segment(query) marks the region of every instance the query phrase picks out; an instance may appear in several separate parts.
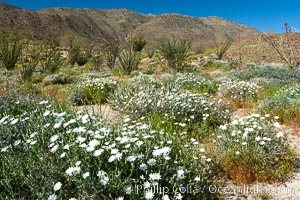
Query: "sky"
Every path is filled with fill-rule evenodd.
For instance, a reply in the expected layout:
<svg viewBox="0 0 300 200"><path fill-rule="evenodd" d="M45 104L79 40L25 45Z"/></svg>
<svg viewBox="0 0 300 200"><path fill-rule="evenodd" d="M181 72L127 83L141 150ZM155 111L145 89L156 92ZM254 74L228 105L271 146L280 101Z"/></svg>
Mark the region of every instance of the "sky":
<svg viewBox="0 0 300 200"><path fill-rule="evenodd" d="M291 27L294 27L296 31L300 30L300 0L229 0L225 1L219 0L150 0L4 0L4 2L15 5L24 9L38 10L43 8L56 7L89 8L98 8L102 9L119 8L126 8L141 13L158 15L164 13L177 13L190 16L199 17L218 16L235 22L252 26L263 32L273 31L281 33L284 32L284 23L288 22Z"/></svg>

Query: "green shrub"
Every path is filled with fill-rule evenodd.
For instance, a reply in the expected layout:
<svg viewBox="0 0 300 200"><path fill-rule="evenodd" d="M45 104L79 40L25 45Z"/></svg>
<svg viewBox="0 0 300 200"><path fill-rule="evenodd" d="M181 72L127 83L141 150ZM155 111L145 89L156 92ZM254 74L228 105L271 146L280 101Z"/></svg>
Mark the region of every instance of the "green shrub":
<svg viewBox="0 0 300 200"><path fill-rule="evenodd" d="M101 71L103 63L104 63L104 59L102 54L101 53L97 53L99 54L93 56L91 59L92 69L97 71Z"/></svg>
<svg viewBox="0 0 300 200"><path fill-rule="evenodd" d="M53 73L60 69L63 64L63 60L62 60L60 51L58 50L56 46L52 45L47 45L46 43L45 48L46 48L43 53L42 51L41 57L41 61L40 62L43 69L43 71L47 71L48 72ZM75 60L73 61L72 62L76 63L75 58L70 58Z"/></svg>
<svg viewBox="0 0 300 200"><path fill-rule="evenodd" d="M179 73L181 74L176 74L175 78L173 81L177 83L179 85L185 90L201 92L201 93L214 94L218 91L218 86L217 82L212 80L207 74L193 73L182 73L184 74Z"/></svg>
<svg viewBox="0 0 300 200"><path fill-rule="evenodd" d="M147 52L147 56L151 59L152 59L155 53L155 50L148 50Z"/></svg>
<svg viewBox="0 0 300 200"><path fill-rule="evenodd" d="M135 52L141 52L144 48L147 43L147 41L142 37L138 37L140 38L134 38L132 42L132 50Z"/></svg>
<svg viewBox="0 0 300 200"><path fill-rule="evenodd" d="M117 59L119 55L120 47L119 47L120 45L118 41L113 41L115 42L106 42L106 48L105 46L104 56L106 63L107 66L111 69L113 69L115 65Z"/></svg>
<svg viewBox="0 0 300 200"><path fill-rule="evenodd" d="M209 61L203 64L203 68L208 69L218 69L222 67L222 64L220 63L209 60Z"/></svg>
<svg viewBox="0 0 300 200"><path fill-rule="evenodd" d="M69 50L69 60L72 65L74 65L76 63L80 66L82 66L86 64L89 60L91 56L91 51L87 49L83 49L83 51L80 47L76 46L75 47L71 47Z"/></svg>
<svg viewBox="0 0 300 200"><path fill-rule="evenodd" d="M132 71L137 70L138 68L138 66L141 60L141 56L140 53L138 53L130 49L131 50L124 50L120 53L118 59L119 63L119 67L122 73L126 75L130 75Z"/></svg>
<svg viewBox="0 0 300 200"><path fill-rule="evenodd" d="M223 45L222 45L218 48L216 50L216 54L219 60L221 60L225 54L231 46L232 45L232 41L230 40L226 40Z"/></svg>
<svg viewBox="0 0 300 200"><path fill-rule="evenodd" d="M95 78L93 79L87 80L80 83L76 85L71 89L71 93L69 97L69 101L73 104L77 105L90 104L100 104L106 102L106 99L111 92L113 92L113 91L116 86L116 82L106 79Z"/></svg>
<svg viewBox="0 0 300 200"><path fill-rule="evenodd" d="M230 79L223 81L219 86L219 91L222 96L230 100L234 104L235 104L239 107L249 106L250 105L258 100L258 94L260 87L256 84L252 82L241 81L231 80Z"/></svg>
<svg viewBox="0 0 300 200"><path fill-rule="evenodd" d="M292 150L287 140L286 134L279 128L280 126L278 122L265 118L270 116L263 117L258 114L252 114L252 115L233 120L232 122L221 126L219 130L214 134L213 141L214 158L219 166L228 178L239 184L244 184L256 182L265 182L284 181L294 169L296 162L296 154L294 150Z"/></svg>
<svg viewBox="0 0 300 200"><path fill-rule="evenodd" d="M300 84L294 84L292 85L286 86L284 87L263 103L259 108L260 112L264 113L268 113L272 115L273 116L279 116L282 123L294 123L299 124L300 120Z"/></svg>
<svg viewBox="0 0 300 200"><path fill-rule="evenodd" d="M181 71L184 67L184 63L187 57L188 57L188 53L191 47L191 42L187 40L180 40L178 41L174 39L170 40L169 38L169 40L160 42L159 48L158 48L162 56L166 61L169 68L177 69L181 69Z"/></svg>
<svg viewBox="0 0 300 200"><path fill-rule="evenodd" d="M34 71L40 60L40 49L36 47L32 46L28 46L30 47L27 47L26 51L21 59L21 65L22 67L20 73L21 71L21 76L22 80L27 81L27 82L30 81Z"/></svg>
<svg viewBox="0 0 300 200"><path fill-rule="evenodd" d="M294 71L288 68L282 67L259 66L258 67L249 66L243 70L236 70L231 72L230 77L233 79L241 79L247 81L248 81L254 78L264 78L269 80L272 84L276 85L280 85L282 86L289 83L295 82L299 82L300 80L300 71Z"/></svg>
<svg viewBox="0 0 300 200"><path fill-rule="evenodd" d="M2 63L7 70L13 70L15 67L22 54L22 50L24 49L24 44L16 37L3 36L1 39L0 44L0 61L2 61Z"/></svg>

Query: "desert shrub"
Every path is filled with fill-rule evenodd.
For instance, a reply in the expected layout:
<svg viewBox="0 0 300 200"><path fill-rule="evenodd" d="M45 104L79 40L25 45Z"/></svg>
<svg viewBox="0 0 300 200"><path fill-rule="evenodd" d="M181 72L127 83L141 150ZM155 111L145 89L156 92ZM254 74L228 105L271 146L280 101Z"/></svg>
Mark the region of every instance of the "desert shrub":
<svg viewBox="0 0 300 200"><path fill-rule="evenodd" d="M22 80L26 81L30 81L34 71L40 60L40 49L36 47L32 46L28 46L23 56L20 60L21 60L21 72L20 70Z"/></svg>
<svg viewBox="0 0 300 200"><path fill-rule="evenodd" d="M263 117L258 114L252 114L252 115L233 120L231 123L221 125L219 131L216 131L213 138L213 146L216 162L228 178L233 180L236 184L244 184L256 182L267 182L284 181L293 170L296 162L295 152L288 143L286 135L280 128L279 123L272 119L268 119L269 115Z"/></svg>
<svg viewBox="0 0 300 200"><path fill-rule="evenodd" d="M158 80L152 77L144 76L145 75L140 75L136 77L135 77L133 82L129 84L121 83L119 86L108 98L109 102L115 105L117 109L122 109L123 105L125 105L127 101L128 102L130 97L134 96L137 93L139 93L145 90L154 90L157 88L162 86L162 84L158 82Z"/></svg>
<svg viewBox="0 0 300 200"><path fill-rule="evenodd" d="M202 44L198 44L194 49L195 49L196 54L204 54L206 52L207 48L206 46Z"/></svg>
<svg viewBox="0 0 300 200"><path fill-rule="evenodd" d="M279 116L281 121L281 122L288 123L294 123L299 124L300 120L300 84L295 84L287 86L284 87L267 100L260 105L259 110L263 113L268 113L272 115L273 116Z"/></svg>
<svg viewBox="0 0 300 200"><path fill-rule="evenodd" d="M147 43L147 41L142 37L138 37L140 38L134 38L132 42L131 41L132 45L132 50L135 52L141 52L144 48Z"/></svg>
<svg viewBox="0 0 300 200"><path fill-rule="evenodd" d="M233 79L237 79L248 80L255 78L260 78L258 77L269 79L272 84L278 84L282 85L293 82L296 82L300 80L300 75L299 71L297 72L298 71L295 72L287 68L281 67L260 66L258 67L250 67L246 68L243 70L232 71L230 75Z"/></svg>
<svg viewBox="0 0 300 200"><path fill-rule="evenodd" d="M76 85L72 88L70 93L69 100L71 103L76 105L104 103L109 94L113 91L116 86L116 82L111 80L106 79L94 78L95 79L91 79L83 81Z"/></svg>
<svg viewBox="0 0 300 200"><path fill-rule="evenodd" d="M256 84L252 82L243 81L227 79L228 80L223 81L219 86L219 93L224 97L228 99L238 106L241 107L250 105L258 100L258 94L260 87Z"/></svg>
<svg viewBox="0 0 300 200"><path fill-rule="evenodd" d="M115 65L117 58L118 58L120 49L120 45L118 41L114 41L110 42L106 42L104 53L104 59L105 57L106 65L111 69L113 69Z"/></svg>
<svg viewBox="0 0 300 200"><path fill-rule="evenodd" d="M87 49L82 49L78 46L71 46L69 50L69 60L72 65L77 64L80 66L82 66L86 64L89 60L91 56L91 51Z"/></svg>
<svg viewBox="0 0 300 200"><path fill-rule="evenodd" d="M209 61L203 64L202 67L206 69L217 69L222 67L222 64L211 60L209 60Z"/></svg>
<svg viewBox="0 0 300 200"><path fill-rule="evenodd" d="M1 156L0 163L2 172L0 176L1 198L18 199L69 199L73 198L80 199L153 199L169 198L200 199L218 199L217 194L209 193L209 186L214 184L210 171L211 158L205 156L203 149L199 150L195 141L187 142L183 135L174 135L161 130L151 130L149 125L134 122L128 117L124 118L124 124L114 125L109 124L100 119L92 117L84 113L69 112L46 101L36 102L22 97L17 103L15 99L0 101L0 106L7 105L5 112L0 111L0 144ZM153 190L158 185L164 189L165 194L160 193ZM10 112L21 106L23 107L17 112ZM188 187L192 188L191 192L183 191Z"/></svg>
<svg viewBox="0 0 300 200"><path fill-rule="evenodd" d="M218 86L217 82L212 80L209 76L205 74L193 73L184 73L182 74L176 74L174 82L175 82L183 88L183 89L193 91L198 91L203 93L214 94L218 91Z"/></svg>
<svg viewBox="0 0 300 200"><path fill-rule="evenodd" d="M162 56L166 61L169 68L178 69L183 69L184 67L184 63L187 57L188 57L188 53L191 47L191 42L187 40L178 40L174 39L170 40L170 39L165 41L161 41L158 48Z"/></svg>
<svg viewBox="0 0 300 200"><path fill-rule="evenodd" d="M216 54L219 60L221 60L232 44L232 41L230 40L226 40L221 46L216 49Z"/></svg>
<svg viewBox="0 0 300 200"><path fill-rule="evenodd" d="M41 58L40 63L43 69L43 71L47 71L48 72L53 73L60 69L63 64L63 60L62 60L60 51L59 51L58 47L53 44L45 44L45 49L41 54ZM76 62L75 60L71 62ZM74 59L76 58L71 58Z"/></svg>
<svg viewBox="0 0 300 200"><path fill-rule="evenodd" d="M92 69L97 71L101 71L103 63L104 63L104 58L102 53L98 53L98 54L93 56L91 59Z"/></svg>
<svg viewBox="0 0 300 200"><path fill-rule="evenodd" d="M138 69L138 66L141 60L141 56L140 53L138 53L131 49L127 50L124 50L120 53L118 58L119 64L119 68L122 74L128 75L132 73L131 72Z"/></svg>
<svg viewBox="0 0 300 200"><path fill-rule="evenodd" d="M155 50L150 50L146 51L148 58L152 59L155 53Z"/></svg>
<svg viewBox="0 0 300 200"><path fill-rule="evenodd" d="M0 46L0 62L2 62L2 63L7 70L13 70L15 67L22 54L22 50L24 49L24 45L17 37L3 36L1 37Z"/></svg>
<svg viewBox="0 0 300 200"><path fill-rule="evenodd" d="M138 80L133 82L139 85L137 88L129 86L120 88L114 92L113 98L110 99L110 102L115 105L117 109L137 119L144 118L151 121L153 126L157 123L162 122L167 123L171 123L173 130L183 130L188 131L190 137L194 129L201 127L212 129L230 118L230 116L224 105L214 100L201 95L182 90L180 85L178 85L174 82L166 85L159 85L155 80L151 79L147 81L143 80L143 84L138 84ZM193 137L201 138L202 136L198 131ZM204 134L209 135L206 131Z"/></svg>

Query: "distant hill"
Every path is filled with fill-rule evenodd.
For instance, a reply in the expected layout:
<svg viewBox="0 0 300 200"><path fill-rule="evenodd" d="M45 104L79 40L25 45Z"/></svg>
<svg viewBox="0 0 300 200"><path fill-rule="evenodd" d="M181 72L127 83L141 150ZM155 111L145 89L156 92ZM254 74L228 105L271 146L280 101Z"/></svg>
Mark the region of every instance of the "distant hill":
<svg viewBox="0 0 300 200"><path fill-rule="evenodd" d="M21 10L21 8L15 6L2 2L0 2L0 11L2 12L12 10Z"/></svg>
<svg viewBox="0 0 300 200"><path fill-rule="evenodd" d="M11 32L30 39L60 38L64 41L71 37L92 42L100 42L104 39L108 40L112 38L124 39L129 35L137 37L142 36L148 41L148 48L155 46L159 40L174 37L183 38L192 40L195 46L200 45L208 47L214 47L219 45L227 39L233 39L242 34L249 34L260 33L255 28L245 25L238 24L218 17L199 18L180 15L178 14L147 15L138 13L125 9L110 9L110 10L96 9L51 8L39 10L40 11L23 10L8 4L0 3L0 33Z"/></svg>

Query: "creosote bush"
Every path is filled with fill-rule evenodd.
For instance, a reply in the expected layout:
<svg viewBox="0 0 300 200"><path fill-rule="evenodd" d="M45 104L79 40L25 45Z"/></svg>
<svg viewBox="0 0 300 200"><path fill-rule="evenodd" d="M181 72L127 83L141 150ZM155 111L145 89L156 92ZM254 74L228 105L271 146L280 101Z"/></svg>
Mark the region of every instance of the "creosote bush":
<svg viewBox="0 0 300 200"><path fill-rule="evenodd" d="M162 56L166 61L169 68L182 70L184 67L184 63L187 57L188 57L188 53L191 47L191 43L190 41L181 39L182 40L170 39L169 40L163 41L160 42L159 48L158 48Z"/></svg>
<svg viewBox="0 0 300 200"><path fill-rule="evenodd" d="M221 125L219 130L214 134L213 141L214 157L217 163L224 173L227 178L231 179L238 184L244 184L256 182L268 182L283 181L287 179L295 167L296 161L296 154L295 152L288 143L286 133L280 129L280 125L275 119L269 119L270 115L261 116L258 114L252 114L252 115L233 120L231 123Z"/></svg>

